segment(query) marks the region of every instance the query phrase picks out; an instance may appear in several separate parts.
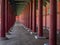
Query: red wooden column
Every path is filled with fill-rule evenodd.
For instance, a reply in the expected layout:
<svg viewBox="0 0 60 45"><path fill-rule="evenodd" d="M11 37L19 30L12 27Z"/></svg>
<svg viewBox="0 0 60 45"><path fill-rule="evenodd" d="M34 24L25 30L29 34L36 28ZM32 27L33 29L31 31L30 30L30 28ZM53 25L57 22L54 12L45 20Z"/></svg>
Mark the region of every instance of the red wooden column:
<svg viewBox="0 0 60 45"><path fill-rule="evenodd" d="M26 28L29 28L30 24L30 5L28 3L27 8L27 13L26 11L27 17L27 21L28 27Z"/></svg>
<svg viewBox="0 0 60 45"><path fill-rule="evenodd" d="M27 20L26 18L27 21L27 30L29 27L29 5L27 5L26 10L27 10L26 15Z"/></svg>
<svg viewBox="0 0 60 45"><path fill-rule="evenodd" d="M47 37L43 37L43 0L38 0L38 32L37 36L35 36L36 39L41 38L45 38Z"/></svg>
<svg viewBox="0 0 60 45"><path fill-rule="evenodd" d="M8 0L5 0L5 29L7 33L8 31Z"/></svg>
<svg viewBox="0 0 60 45"><path fill-rule="evenodd" d="M24 10L24 15L23 13L24 17L24 25L27 26L26 15L26 7Z"/></svg>
<svg viewBox="0 0 60 45"><path fill-rule="evenodd" d="M11 19L10 21L11 13L11 9L10 2L8 2L8 31L10 28L10 26L11 22L10 24Z"/></svg>
<svg viewBox="0 0 60 45"><path fill-rule="evenodd" d="M24 14L25 14L25 8L22 14L24 15L23 17L25 18L23 18L24 20L23 25L27 26L26 25L25 16Z"/></svg>
<svg viewBox="0 0 60 45"><path fill-rule="evenodd" d="M28 6L27 10L29 10L27 12L28 16L27 14L28 18L27 17L28 20L28 31L31 31L31 17L32 17L31 13L32 15L31 10L31 3L29 3Z"/></svg>
<svg viewBox="0 0 60 45"><path fill-rule="evenodd" d="M31 0L30 5L30 28L32 31L32 0Z"/></svg>
<svg viewBox="0 0 60 45"><path fill-rule="evenodd" d="M59 17L59 19L56 20L59 20L59 30L60 32L60 13L57 15L59 15L58 19ZM60 11L60 0L58 3L58 9L57 7L59 13Z"/></svg>
<svg viewBox="0 0 60 45"><path fill-rule="evenodd" d="M27 20L27 16L26 11L27 13L27 8L25 8L25 15L24 13L25 17L25 21L26 27L28 26L27 23L28 25Z"/></svg>
<svg viewBox="0 0 60 45"><path fill-rule="evenodd" d="M57 45L57 39L56 41L57 37L56 35L58 34L56 34L57 30L57 0L50 0L50 24L49 37L49 45Z"/></svg>
<svg viewBox="0 0 60 45"><path fill-rule="evenodd" d="M25 12L26 12L25 17L26 15L26 20L27 28L26 29L30 28L29 27L29 22L30 24L29 19L29 14L30 16L29 11L29 7L30 9L29 4L27 4Z"/></svg>
<svg viewBox="0 0 60 45"><path fill-rule="evenodd" d="M31 34L36 32L36 0L33 0L33 8L32 19L32 30Z"/></svg>
<svg viewBox="0 0 60 45"><path fill-rule="evenodd" d="M41 38L43 35L43 0L38 0L38 16L39 14L38 18L39 22L38 23L38 34Z"/></svg>
<svg viewBox="0 0 60 45"><path fill-rule="evenodd" d="M45 29L47 29L47 5L45 8Z"/></svg>
<svg viewBox="0 0 60 45"><path fill-rule="evenodd" d="M1 0L1 30L0 35L0 39L4 39L5 37L5 0Z"/></svg>

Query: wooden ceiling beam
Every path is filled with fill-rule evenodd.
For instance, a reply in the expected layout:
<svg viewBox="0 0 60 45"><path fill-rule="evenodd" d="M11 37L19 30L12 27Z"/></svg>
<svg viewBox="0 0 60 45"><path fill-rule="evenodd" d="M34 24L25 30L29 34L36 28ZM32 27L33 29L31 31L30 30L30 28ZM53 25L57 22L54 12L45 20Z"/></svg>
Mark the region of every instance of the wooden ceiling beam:
<svg viewBox="0 0 60 45"><path fill-rule="evenodd" d="M13 1L16 3L29 3L26 1Z"/></svg>

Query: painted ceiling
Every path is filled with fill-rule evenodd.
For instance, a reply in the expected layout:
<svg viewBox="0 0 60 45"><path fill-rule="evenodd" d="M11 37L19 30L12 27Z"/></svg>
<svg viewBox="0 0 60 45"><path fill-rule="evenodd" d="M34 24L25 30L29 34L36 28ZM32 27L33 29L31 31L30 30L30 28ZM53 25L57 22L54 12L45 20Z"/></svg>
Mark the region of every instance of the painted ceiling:
<svg viewBox="0 0 60 45"><path fill-rule="evenodd" d="M19 15L19 14L25 7L30 1L31 0L8 0L12 3L11 4L15 11L16 11L17 15ZM45 3L50 1L48 0L44 0L44 5L45 7L47 3ZM38 4L38 0L36 0L36 5ZM38 6L36 6L36 7L37 7Z"/></svg>

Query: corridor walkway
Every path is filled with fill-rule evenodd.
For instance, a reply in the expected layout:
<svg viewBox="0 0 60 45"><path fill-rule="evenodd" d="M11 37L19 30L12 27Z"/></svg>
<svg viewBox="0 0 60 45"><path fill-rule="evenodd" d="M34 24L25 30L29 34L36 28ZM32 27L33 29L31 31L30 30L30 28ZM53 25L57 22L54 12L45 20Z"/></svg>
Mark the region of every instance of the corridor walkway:
<svg viewBox="0 0 60 45"><path fill-rule="evenodd" d="M48 42L48 39L36 39L35 40L34 35L29 34L31 33L27 31L23 26L23 25L18 22L17 21L13 27L12 31L11 33L10 31L11 35L5 35L10 39L8 40L4 40L0 41L0 45L44 45L44 43ZM58 43L60 42L60 40L58 40ZM48 36L48 35L47 34L47 36ZM59 38L60 38L60 37L59 36ZM59 45L59 44L58 44L58 45Z"/></svg>

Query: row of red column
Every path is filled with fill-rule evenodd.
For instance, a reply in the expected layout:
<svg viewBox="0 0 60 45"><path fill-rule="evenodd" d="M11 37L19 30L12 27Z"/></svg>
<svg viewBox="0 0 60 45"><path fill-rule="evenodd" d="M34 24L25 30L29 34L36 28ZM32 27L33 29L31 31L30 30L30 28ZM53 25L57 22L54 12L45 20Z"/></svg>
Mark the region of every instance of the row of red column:
<svg viewBox="0 0 60 45"><path fill-rule="evenodd" d="M9 29L12 27L15 22L15 14L11 6L9 1L7 0L1 0L1 4L0 2L1 8L1 24L0 25L1 25L0 29L1 27L0 34L0 38L2 39L6 39L6 33L8 33Z"/></svg>
<svg viewBox="0 0 60 45"><path fill-rule="evenodd" d="M23 13L24 17L24 24L28 29L30 26L29 27L30 23L29 25L30 22L30 5L28 5L30 4L26 5L26 7L24 11L24 15Z"/></svg>
<svg viewBox="0 0 60 45"><path fill-rule="evenodd" d="M56 43L58 42L56 40L57 37L56 37L56 32L57 32L57 1L56 0L50 0L50 30L49 30L49 45L57 45ZM31 17L26 19L27 20L27 19L31 21L28 21L28 23L25 24L29 25L29 27L32 30L32 32L36 32L36 0L32 0L30 1L30 10L29 11L31 12L28 15L26 15L26 17L29 15ZM38 34L37 34L39 37L43 37L43 0L38 0ZM46 21L46 16L45 16L45 21ZM26 7L26 10L28 7ZM46 10L47 11L47 9ZM46 22L45 23L46 24ZM28 11L27 12L28 12ZM46 14L45 14L46 15ZM29 24L30 24L30 25Z"/></svg>

